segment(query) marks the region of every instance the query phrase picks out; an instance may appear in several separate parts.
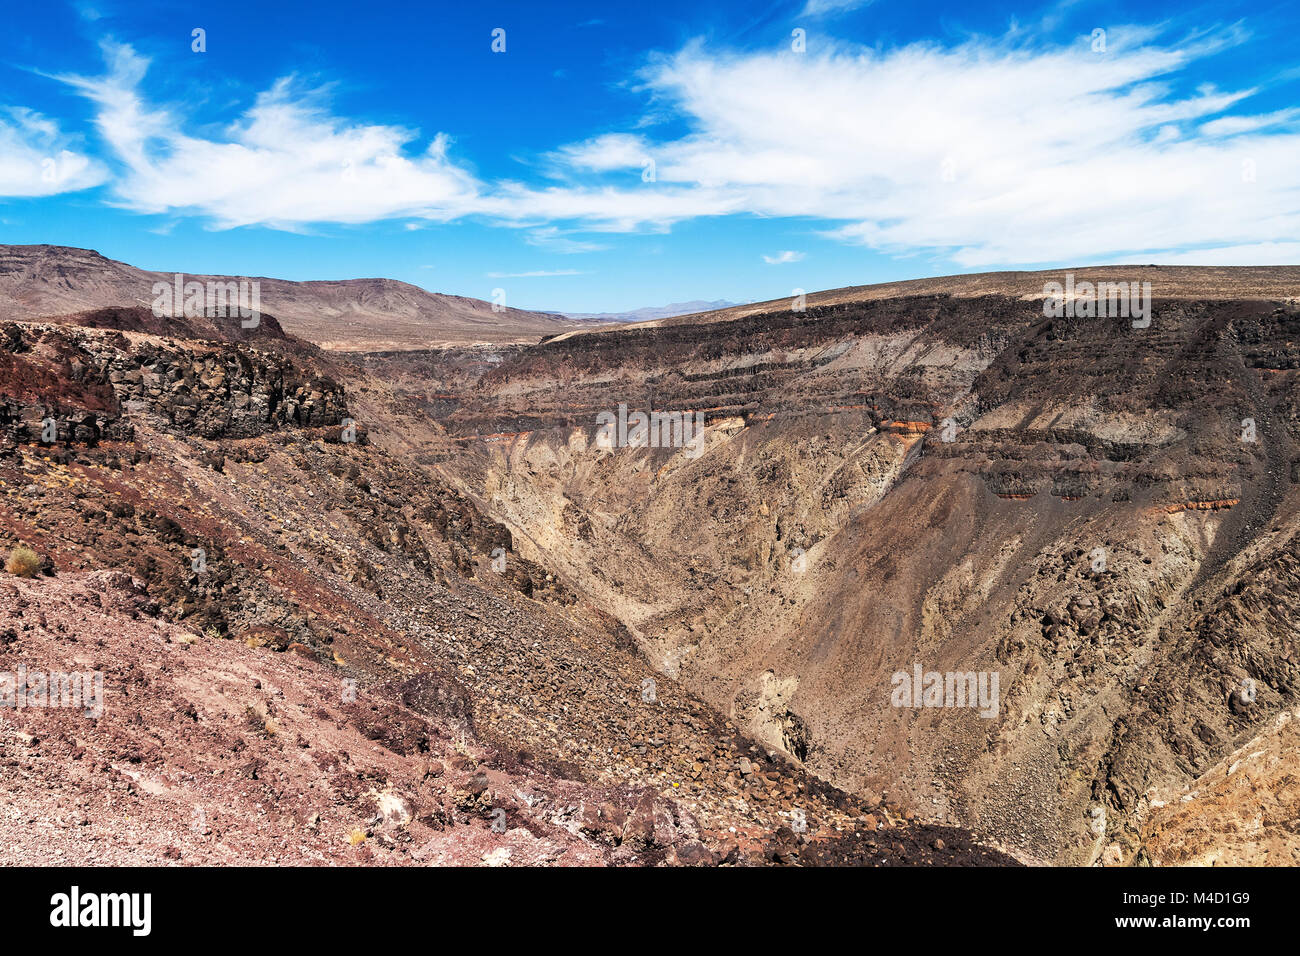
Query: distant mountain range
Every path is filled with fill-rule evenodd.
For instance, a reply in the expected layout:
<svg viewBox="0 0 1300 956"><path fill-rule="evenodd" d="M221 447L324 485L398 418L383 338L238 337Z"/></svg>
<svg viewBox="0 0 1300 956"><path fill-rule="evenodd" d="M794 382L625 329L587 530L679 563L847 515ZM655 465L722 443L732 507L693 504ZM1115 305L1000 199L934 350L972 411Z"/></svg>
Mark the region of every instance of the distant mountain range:
<svg viewBox="0 0 1300 956"><path fill-rule="evenodd" d="M584 325L581 321L555 314L509 308L494 313L491 303L478 299L430 292L402 281L378 278L297 282L273 278L212 276L184 273L186 280L224 282L239 278L258 279L262 311L276 318L285 331L329 350L356 351L423 348L480 343L531 342ZM0 245L0 318L30 320L63 316L107 307L151 307L155 282L173 283L176 273L147 271L105 257L92 250L52 245Z"/></svg>
<svg viewBox="0 0 1300 956"><path fill-rule="evenodd" d="M567 318L580 321L603 322L640 322L681 316L731 307L739 304L726 300L707 301L701 300L693 300L687 302L673 303L662 306L643 307L638 309L615 313L561 313Z"/></svg>

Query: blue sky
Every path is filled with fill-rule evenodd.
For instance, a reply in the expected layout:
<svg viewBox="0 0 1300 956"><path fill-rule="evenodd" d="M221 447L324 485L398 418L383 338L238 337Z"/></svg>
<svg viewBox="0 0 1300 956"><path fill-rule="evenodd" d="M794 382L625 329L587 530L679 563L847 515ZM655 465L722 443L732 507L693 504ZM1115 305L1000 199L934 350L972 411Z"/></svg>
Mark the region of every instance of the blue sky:
<svg viewBox="0 0 1300 956"><path fill-rule="evenodd" d="M301 279L390 276L438 291L488 298L500 287L513 307L611 312L690 299L748 301L837 286L950 273L1130 261L1265 265L1300 261L1300 5L1292 3L1013 3L810 0L782 2L528 3L270 3L59 0L9 6L0 45L0 242L81 245L145 268ZM495 29L504 29L504 53L492 50ZM204 30L205 51L193 50L195 28Z"/></svg>

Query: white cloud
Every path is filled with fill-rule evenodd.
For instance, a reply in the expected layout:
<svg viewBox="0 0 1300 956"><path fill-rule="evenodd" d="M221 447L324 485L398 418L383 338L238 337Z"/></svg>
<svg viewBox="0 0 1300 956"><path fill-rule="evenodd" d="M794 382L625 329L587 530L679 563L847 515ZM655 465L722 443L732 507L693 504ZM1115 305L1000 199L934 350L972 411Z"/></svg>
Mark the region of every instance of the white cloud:
<svg viewBox="0 0 1300 956"><path fill-rule="evenodd" d="M13 108L0 111L0 197L36 197L86 189L102 183L107 177L107 170L82 152L69 148L74 145L70 138L64 135L57 124L38 113L23 108Z"/></svg>
<svg viewBox="0 0 1300 956"><path fill-rule="evenodd" d="M517 184L500 185L492 194L481 196L476 210L505 220L556 221L580 220L589 231L628 232L646 228L664 229L676 222L702 216L714 216L747 211L745 197L735 191L691 183L673 185L640 183L627 189L613 186L558 186L538 189Z"/></svg>
<svg viewBox="0 0 1300 956"><path fill-rule="evenodd" d="M330 116L317 93L300 91L286 78L258 97L253 107L217 141L184 134L182 117L146 105L138 90L149 64L129 46L109 43L104 47L109 69L104 77L61 77L97 104L96 128L126 171L114 186L120 203L140 212L192 211L212 217L221 228L258 223L279 226L316 222L358 223L397 217L449 219L473 210L479 187L474 178L448 160L448 137L436 135L422 153L409 158L405 151L417 134L399 127L364 125Z"/></svg>
<svg viewBox="0 0 1300 956"><path fill-rule="evenodd" d="M1151 30L1112 28L1105 55L1092 53L1086 36L1067 46L1017 45L977 38L951 49L925 43L883 51L837 50L820 55L791 53L721 54L697 44L653 63L643 78L657 105L672 103L693 132L661 144L614 133L568 147L560 153L599 169L644 152L656 157L658 187L680 190L675 213L697 196L699 216L726 210L840 223L825 234L899 255L923 251L949 257L964 268L1076 260L1134 252L1277 240L1300 235L1300 136L1282 126L1271 133L1244 131L1230 140L1197 127L1248 99L1254 90L1222 91L1205 86L1185 96L1171 96L1169 81L1181 71L1242 38L1231 30L1168 46L1153 45Z"/></svg>
<svg viewBox="0 0 1300 956"><path fill-rule="evenodd" d="M1168 265L1187 265L1220 266L1249 265L1259 266L1295 264L1300 261L1300 241L1252 243L1188 251L1158 251L1148 256L1122 259L1120 263L1145 264L1152 262Z"/></svg>
<svg viewBox="0 0 1300 956"><path fill-rule="evenodd" d="M764 254L762 257L767 264L772 265L798 262L805 258L805 253L791 250L785 250L773 255L768 255Z"/></svg>
<svg viewBox="0 0 1300 956"><path fill-rule="evenodd" d="M1300 109L1284 109L1272 113L1253 116L1228 116L1206 122L1200 126L1200 131L1207 136L1230 136L1289 124L1293 125L1300 121Z"/></svg>
<svg viewBox="0 0 1300 956"><path fill-rule="evenodd" d="M1172 92L1189 68L1244 37L1228 29L1161 45L1159 27L1110 27L1105 54L1093 53L1087 36L1056 46L1018 29L1007 39L974 38L956 46L921 44L875 50L831 46L821 53L723 52L699 43L651 60L639 77L649 105L637 132L609 132L556 148L546 156L554 184L482 181L450 156L450 140L440 133L421 149L416 131L333 116L320 95L282 79L217 136L189 135L190 117L148 105L140 91L148 63L126 46L106 44L107 72L102 78L63 77L97 105L97 129L125 171L115 185L116 200L136 211L203 214L222 228L255 223L285 228L397 218L442 221L477 215L527 230L526 242L552 252L591 252L603 244L574 234L661 230L691 218L743 214L821 221L824 236L894 254L930 253L968 269L1017 264L1099 261L1248 249L1276 248L1300 233L1300 140L1294 110L1252 114L1245 107L1255 89ZM655 139L656 119L666 116L690 132L675 138Z"/></svg>
<svg viewBox="0 0 1300 956"><path fill-rule="evenodd" d="M558 227L548 226L531 230L525 239L528 244L554 252L564 254L574 254L601 251L609 248L607 245L593 241L572 239L562 233Z"/></svg>
<svg viewBox="0 0 1300 956"><path fill-rule="evenodd" d="M96 127L125 172L115 183L116 199L127 208L146 213L194 213L211 217L220 229L255 224L291 229L314 223L358 223L395 218L444 221L480 214L514 225L580 220L587 229L606 232L658 228L692 217L743 211L743 196L715 191L698 184L665 186L641 180L641 158L619 150L617 138L606 147L575 148L569 165L590 170L612 169L620 159L636 159L637 175L627 177L630 186L571 184L541 188L508 182L486 185L449 157L450 138L438 133L421 155L409 156L407 147L418 137L414 131L392 126L367 125L329 114L321 92L300 89L287 77L257 97L254 105L219 138L201 138L183 133L185 116L147 105L140 91L149 63L128 45L106 42L103 46L109 70L102 77L66 76L59 77L97 104ZM591 251L599 246L571 239L570 251Z"/></svg>
<svg viewBox="0 0 1300 956"><path fill-rule="evenodd" d="M808 0L800 16L814 17L831 16L851 11L869 5L874 0Z"/></svg>
<svg viewBox="0 0 1300 956"><path fill-rule="evenodd" d="M580 169L603 171L633 167L643 167L653 159L651 146L642 137L632 134L615 133L602 135L585 142L565 146L555 152L552 157L565 166Z"/></svg>

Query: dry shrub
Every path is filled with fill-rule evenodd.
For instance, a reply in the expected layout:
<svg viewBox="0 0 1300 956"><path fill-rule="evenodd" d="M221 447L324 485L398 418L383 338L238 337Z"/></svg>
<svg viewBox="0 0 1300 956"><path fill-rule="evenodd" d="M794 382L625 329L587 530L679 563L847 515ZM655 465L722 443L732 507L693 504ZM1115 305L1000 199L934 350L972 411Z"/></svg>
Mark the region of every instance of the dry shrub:
<svg viewBox="0 0 1300 956"><path fill-rule="evenodd" d="M24 546L20 545L12 549L4 567L8 573L27 578L33 577L40 569L43 563L42 558L35 552Z"/></svg>

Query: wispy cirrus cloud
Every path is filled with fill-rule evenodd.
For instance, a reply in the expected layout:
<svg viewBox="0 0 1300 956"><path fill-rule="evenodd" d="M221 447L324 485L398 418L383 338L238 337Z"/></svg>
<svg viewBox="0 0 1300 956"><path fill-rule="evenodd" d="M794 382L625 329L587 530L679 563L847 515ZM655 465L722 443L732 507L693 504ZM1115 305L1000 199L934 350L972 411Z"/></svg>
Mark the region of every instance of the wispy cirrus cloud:
<svg viewBox="0 0 1300 956"><path fill-rule="evenodd" d="M113 186L119 203L143 213L187 212L210 216L220 228L257 224L284 227L317 222L358 223L401 216L439 220L459 217L472 209L480 184L448 158L449 138L436 135L423 151L409 156L406 148L416 137L411 130L344 120L329 114L320 91L300 89L287 77L257 97L253 106L217 140L184 134L187 117L147 104L140 90L150 62L127 45L108 42L103 45L108 70L100 77L66 75L59 77L97 105L96 127L124 171Z"/></svg>
<svg viewBox="0 0 1300 956"><path fill-rule="evenodd" d="M1200 132L1205 135L1213 137L1238 135L1244 133L1251 133L1272 128L1289 127L1293 133L1300 124L1300 109L1292 108L1264 114L1245 116L1229 116L1209 121L1201 125Z"/></svg>
<svg viewBox="0 0 1300 956"><path fill-rule="evenodd" d="M1191 65L1247 38L1232 28L1160 45L1155 28L1115 28L1103 53L1094 52L1086 36L1058 46L975 38L953 47L922 43L883 51L842 48L821 53L720 53L699 43L652 63L643 78L659 104L670 102L693 129L686 137L656 143L640 135L605 134L559 152L598 169L642 154L655 158L658 184L707 186L711 198L742 197L738 208L761 216L810 218L833 224L822 235L896 254L934 253L968 267L1092 259L1142 250L1230 247L1300 235L1300 163L1300 136L1277 114L1253 115L1241 109L1256 90L1220 90L1207 85L1177 97L1173 81Z"/></svg>
<svg viewBox="0 0 1300 956"><path fill-rule="evenodd" d="M792 250L785 250L772 255L763 254L762 258L767 264L772 265L792 263L800 261L805 258L805 253Z"/></svg>
<svg viewBox="0 0 1300 956"><path fill-rule="evenodd" d="M1054 44L1018 28L1002 38L974 37L957 44L918 43L879 50L833 44L801 54L788 50L728 51L692 42L671 55L652 56L638 78L648 101L646 122L555 147L546 155L548 174L526 182L484 181L451 156L451 139L439 133L425 144L414 130L336 116L320 92L282 78L217 135L184 132L199 125L178 109L150 106L143 89L149 63L126 45L107 43L105 75L61 77L96 105L96 127L122 171L113 184L114 201L137 211L204 216L221 228L253 224L284 228L393 219L445 221L474 216L525 229L526 242L546 251L577 254L603 248L590 234L658 230L695 218L746 215L811 220L825 237L897 255L931 254L967 267L1115 258L1148 250L1221 256L1300 235L1300 136L1294 111L1250 112L1254 88L1175 90L1194 65L1250 38L1232 27L1165 39L1166 27L1113 27L1099 53L1085 36ZM656 138L654 120L665 115L686 134Z"/></svg>
<svg viewBox="0 0 1300 956"><path fill-rule="evenodd" d="M526 243L548 251L563 254L574 254L601 251L609 248L607 244L586 240L577 240L563 234L556 225L531 229L526 238Z"/></svg>
<svg viewBox="0 0 1300 956"><path fill-rule="evenodd" d="M829 16L845 13L870 5L874 0L807 0L800 16L818 17Z"/></svg>
<svg viewBox="0 0 1300 956"><path fill-rule="evenodd" d="M318 223L359 223L401 218L447 221L477 214L511 224L577 221L596 232L665 227L682 219L742 211L743 198L697 185L643 189L597 184L533 185L511 182L485 184L449 156L450 137L438 133L421 153L411 151L417 132L400 127L369 124L330 114L324 93L284 77L256 98L253 106L218 138L185 134L188 117L174 110L150 106L141 90L150 62L128 45L108 41L102 44L108 70L101 76L64 75L57 77L97 105L96 127L122 171L113 184L117 203L141 213L195 214L210 218L219 229L258 224L287 230ZM557 234L539 233L538 241L564 245ZM584 251L583 240L570 240L569 251Z"/></svg>
<svg viewBox="0 0 1300 956"><path fill-rule="evenodd" d="M108 173L104 166L76 147L72 137L64 134L58 123L36 112L23 108L0 108L0 197L38 197L86 189L100 184L107 179Z"/></svg>

